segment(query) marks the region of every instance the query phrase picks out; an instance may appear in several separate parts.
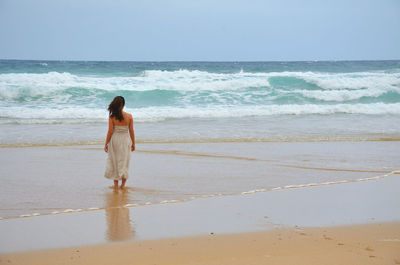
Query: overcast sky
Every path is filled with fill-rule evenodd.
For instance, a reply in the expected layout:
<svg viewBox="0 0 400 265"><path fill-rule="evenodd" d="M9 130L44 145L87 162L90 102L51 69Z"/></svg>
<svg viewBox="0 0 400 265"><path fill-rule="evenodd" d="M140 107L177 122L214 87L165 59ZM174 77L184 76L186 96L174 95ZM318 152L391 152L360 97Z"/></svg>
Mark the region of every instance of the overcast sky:
<svg viewBox="0 0 400 265"><path fill-rule="evenodd" d="M339 60L400 59L400 0L208 0L0 0L0 59L79 60L173 61L214 61Z"/></svg>

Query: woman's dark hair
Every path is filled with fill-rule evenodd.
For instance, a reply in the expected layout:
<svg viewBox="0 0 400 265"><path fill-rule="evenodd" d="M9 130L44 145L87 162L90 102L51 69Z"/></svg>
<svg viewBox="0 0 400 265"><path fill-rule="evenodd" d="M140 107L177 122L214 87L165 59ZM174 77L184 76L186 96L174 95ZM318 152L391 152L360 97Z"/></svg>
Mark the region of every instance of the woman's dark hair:
<svg viewBox="0 0 400 265"><path fill-rule="evenodd" d="M123 108L125 104L125 100L124 97L120 96L116 96L110 104L109 103L108 109L110 117L113 117L120 121L121 121L124 119L122 113L122 108Z"/></svg>

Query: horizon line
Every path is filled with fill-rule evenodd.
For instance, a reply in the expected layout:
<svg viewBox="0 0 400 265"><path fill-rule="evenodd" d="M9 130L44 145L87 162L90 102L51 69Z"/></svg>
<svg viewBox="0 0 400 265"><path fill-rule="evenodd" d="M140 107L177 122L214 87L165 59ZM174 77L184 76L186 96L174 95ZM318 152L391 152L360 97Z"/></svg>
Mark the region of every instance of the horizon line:
<svg viewBox="0 0 400 265"><path fill-rule="evenodd" d="M154 62L158 63L179 62L187 62L210 63L246 63L269 62L354 62L371 61L369 62L376 61L400 61L400 59L343 59L335 60L337 59L327 60L328 59L320 60L85 60L65 59L67 60L61 59L8 59L0 58L0 61L42 61L65 62L132 62L145 63Z"/></svg>

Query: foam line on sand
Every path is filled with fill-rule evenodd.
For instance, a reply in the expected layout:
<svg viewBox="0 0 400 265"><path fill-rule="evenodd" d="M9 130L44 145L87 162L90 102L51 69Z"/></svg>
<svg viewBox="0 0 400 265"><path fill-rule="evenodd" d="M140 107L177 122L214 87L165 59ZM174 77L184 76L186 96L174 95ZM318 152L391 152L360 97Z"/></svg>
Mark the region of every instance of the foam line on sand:
<svg viewBox="0 0 400 265"><path fill-rule="evenodd" d="M372 181L377 180L388 177L395 174L400 174L400 170L396 170L385 174L373 177L354 179L356 180L344 180L331 182L313 183L294 185L288 185L284 186L265 189L256 189L234 194L217 194L201 195L197 197L191 197L190 199L176 200L165 200L158 202L148 202L137 204L127 204L119 206L104 208L106 207L92 207L84 209L79 208L77 209L67 209L59 211L54 211L50 213L39 213L25 214L17 216L5 217L0 217L0 221L3 220L24 218L28 218L47 215L52 215L67 214L83 212L104 210L114 208L129 208L163 204L180 203L185 202L192 201L196 199L216 197L231 196L238 196L249 195L264 192L268 192L289 189L294 189L316 187L320 186L333 185L343 184L357 182Z"/></svg>

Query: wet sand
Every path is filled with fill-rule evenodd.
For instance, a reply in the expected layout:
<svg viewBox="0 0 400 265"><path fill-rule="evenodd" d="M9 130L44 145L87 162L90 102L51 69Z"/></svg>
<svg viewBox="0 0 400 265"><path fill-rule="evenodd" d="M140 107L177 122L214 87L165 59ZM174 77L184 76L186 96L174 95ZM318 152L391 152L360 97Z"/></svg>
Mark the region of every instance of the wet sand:
<svg viewBox="0 0 400 265"><path fill-rule="evenodd" d="M139 148L133 160L135 172L131 188L116 193L109 189L106 180L98 176L103 170L103 155L99 146L4 148L2 154L2 169L11 174L2 174L3 212L17 212L26 207L28 215L6 216L0 222L0 264L302 264L400 264L400 198L398 194L400 175L395 169L398 162L398 142L354 143L253 143L183 144L150 144ZM33 199L7 208L10 199L6 195ZM9 163L20 157L26 167L17 167ZM44 210L39 214L31 214L38 209ZM83 176L81 183L73 181Z"/></svg>
<svg viewBox="0 0 400 265"><path fill-rule="evenodd" d="M139 144L132 156L130 175L127 185L131 188L126 198L126 203L136 204L157 203L167 200L183 200L216 194L231 195L238 195L243 192L303 184L348 181L378 176L398 169L400 142L262 142L198 143ZM101 146L44 146L27 148L0 148L1 172L0 199L2 203L0 207L0 217L5 218L36 214L48 214L72 209L107 208L109 187L113 183L103 177L104 173L106 155Z"/></svg>
<svg viewBox="0 0 400 265"><path fill-rule="evenodd" d="M6 253L45 249L83 246L125 241L138 241L188 237L215 234L230 234L272 230L284 228L301 229L313 227L325 227L396 222L400 222L400 200L398 194L400 183L400 174L394 174L384 178L339 184L282 189L273 191L248 193L240 195L204 198L185 202L175 202L138 206L125 203L126 192L108 193L108 207L104 209L94 209L84 212L69 212L43 216L34 216L0 220L0 253Z"/></svg>
<svg viewBox="0 0 400 265"><path fill-rule="evenodd" d="M112 264L116 265L137 264L219 264L223 265L246 264L306 264L311 265L330 264L334 265L341 264L400 264L400 223L379 224L337 227L297 229L282 229L261 232L226 235L207 235L196 237L133 242L81 247L3 255L0 256L0 264L30 264L34 265L81 264Z"/></svg>

